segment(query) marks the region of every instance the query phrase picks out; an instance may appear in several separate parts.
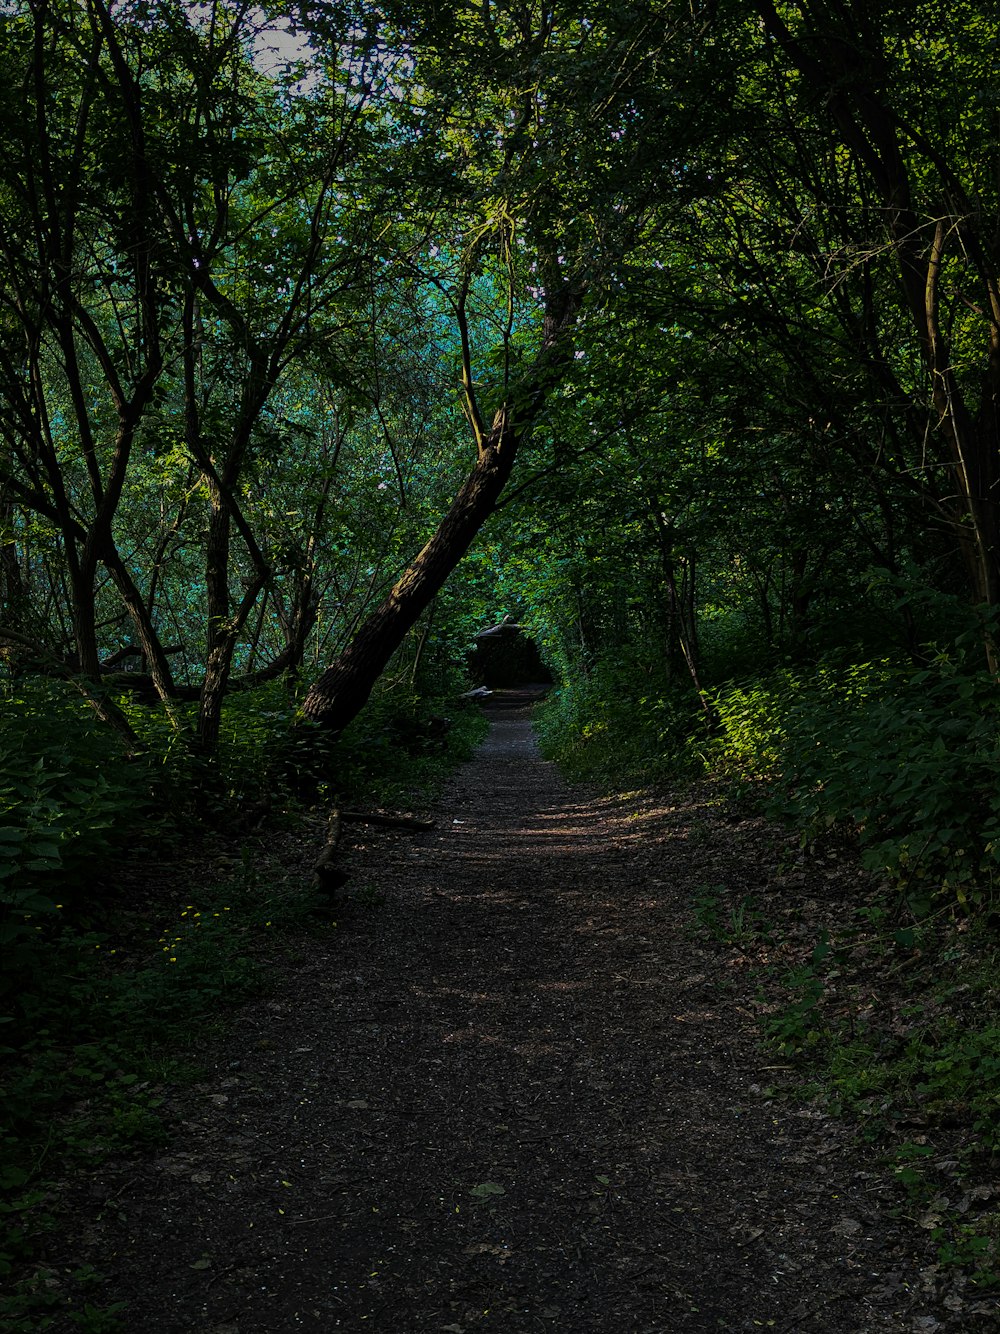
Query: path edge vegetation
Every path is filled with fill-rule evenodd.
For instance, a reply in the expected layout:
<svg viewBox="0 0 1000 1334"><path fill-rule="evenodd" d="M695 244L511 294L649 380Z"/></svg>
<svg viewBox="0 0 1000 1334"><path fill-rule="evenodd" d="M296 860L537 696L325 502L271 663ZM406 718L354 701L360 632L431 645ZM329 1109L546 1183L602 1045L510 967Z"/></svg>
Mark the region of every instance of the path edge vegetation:
<svg viewBox="0 0 1000 1334"><path fill-rule="evenodd" d="M688 900L693 931L723 952L756 993L756 1027L778 1070L765 1094L842 1118L898 1185L897 1212L930 1234L940 1266L985 1296L1000 1290L1000 1195L993 1180L1000 1141L1000 954L996 913L997 743L992 702L995 683L964 640L919 672L891 660L782 669L710 690L711 719L688 694L645 689L641 709L630 709L620 684L557 690L539 710L542 747L574 780L674 795L697 809L685 836L718 851L719 873L678 889ZM727 827L745 820L765 823L761 875L752 887L727 877Z"/></svg>
<svg viewBox="0 0 1000 1334"><path fill-rule="evenodd" d="M128 1327L124 1312L101 1301L103 1275L91 1266L58 1273L39 1260L51 1231L60 1228L61 1192L111 1154L157 1152L177 1133L161 1110L167 1090L198 1078L203 1054L237 1018L241 1003L266 993L278 975L318 937L335 933L344 907L312 875L331 804L360 804L373 811L427 808L447 775L469 755L488 727L478 707L457 699L378 697L322 755L326 777L259 767L270 746L248 741L246 702L232 729L225 774L241 800L226 802L234 827L220 829L215 816L178 797L170 808L164 789L184 781L176 770L160 773L147 790L109 763L99 784L93 780L94 723L49 685L40 698L30 689L20 703L40 720L35 752L66 786L55 784L23 841L4 844L5 855L19 855L32 878L16 914L6 923L4 976L0 1000L0 1060L4 1076L3 1116L0 1120L0 1314L11 1331L74 1327L96 1334ZM279 735L296 701L273 693L254 704L268 741ZM60 855L67 823L85 818L87 826L72 857ZM366 910L363 887L353 887L354 910ZM103 893L93 895L93 875L103 879ZM252 827L238 827L249 809Z"/></svg>

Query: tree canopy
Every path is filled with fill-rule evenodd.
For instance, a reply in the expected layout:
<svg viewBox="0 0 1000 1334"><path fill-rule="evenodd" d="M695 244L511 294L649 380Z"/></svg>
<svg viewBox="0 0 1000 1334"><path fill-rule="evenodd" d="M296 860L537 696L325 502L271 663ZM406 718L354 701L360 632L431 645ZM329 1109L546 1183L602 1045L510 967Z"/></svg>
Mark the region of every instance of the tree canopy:
<svg viewBox="0 0 1000 1334"><path fill-rule="evenodd" d="M11 678L62 676L80 690L130 754L146 750L161 718L181 750L211 758L236 698L279 680L291 693L298 736L343 732L381 681L443 682L481 627L511 613L530 625L569 694L614 669L656 680L706 726L719 726L718 688L741 675L825 659L887 656L920 670L956 635L995 673L998 566L998 296L992 18L983 5L857 5L840 0L779 4L502 0L474 4L349 0L304 5L289 16L224 0L30 5L13 0L0 15L0 266L1 637Z"/></svg>

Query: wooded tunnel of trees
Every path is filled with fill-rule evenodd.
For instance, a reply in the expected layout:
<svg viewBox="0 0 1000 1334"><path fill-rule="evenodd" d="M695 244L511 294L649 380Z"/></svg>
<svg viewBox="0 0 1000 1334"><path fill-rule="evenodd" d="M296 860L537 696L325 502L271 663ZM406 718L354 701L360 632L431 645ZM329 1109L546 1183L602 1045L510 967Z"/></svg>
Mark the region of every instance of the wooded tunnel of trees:
<svg viewBox="0 0 1000 1334"><path fill-rule="evenodd" d="M518 674L552 682L534 720L543 751L569 775L621 792L672 784L790 822L789 855L850 857L852 870L804 947L821 893L787 906L788 1009L768 1021L786 1057L841 1061L837 1099L906 1108L971 1128L968 1163L1000 1146L997 894L1000 859L1000 70L996 5L979 0L300 0L1 0L0 37L0 1079L12 1092L0 1124L0 1190L13 1192L0 1276L32 1260L41 1175L118 1145L163 1143L155 1101L170 1046L210 1025L222 1000L245 996L271 926L332 930L339 910L307 881L316 851L334 884L334 829L376 807L398 825L485 728L469 689L494 671L474 648L489 627L519 625ZM823 989L857 941L883 972L945 987L946 999L901 1001L878 1038L879 997L817 1020ZM688 886L717 937L746 941L755 909L711 886ZM943 1263L1000 1264L1000 1217L976 1235L961 1218ZM267 841L306 850L297 874L267 870ZM42 1272L22 1309L58 1302ZM912 1175L924 1143L899 1149L901 1171Z"/></svg>
<svg viewBox="0 0 1000 1334"><path fill-rule="evenodd" d="M469 684L463 665L476 633L510 615L536 639L555 684L540 723L546 747L573 771L618 781L714 770L775 781L807 835L837 827L921 909L988 905L1000 851L997 684L1000 583L1000 155L996 15L982 0L933 5L913 0L481 0L306 0L292 12L219 0L7 0L0 12L0 544L4 946L28 950L60 902L92 903L95 863L145 829L231 817L261 796L337 793L345 737L359 755L451 708Z"/></svg>

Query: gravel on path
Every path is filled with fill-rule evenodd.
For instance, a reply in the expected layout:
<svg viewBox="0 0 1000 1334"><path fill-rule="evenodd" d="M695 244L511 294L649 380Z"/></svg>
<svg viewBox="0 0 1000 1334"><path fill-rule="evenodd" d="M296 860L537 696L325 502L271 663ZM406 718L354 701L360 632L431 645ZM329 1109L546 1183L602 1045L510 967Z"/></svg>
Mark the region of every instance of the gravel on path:
<svg viewBox="0 0 1000 1334"><path fill-rule="evenodd" d="M691 828L711 815L649 796L601 797L568 786L536 750L527 707L494 708L490 737L444 791L429 834L380 833L350 855L351 897L339 928L315 939L270 999L246 1008L203 1082L171 1095L176 1138L159 1156L112 1161L96 1174L93 1210L75 1233L79 1255L110 1275L112 1297L128 1301L128 1334L286 1334L301 1330L524 1334L758 1334L877 1334L922 1328L917 1273L929 1261L919 1233L890 1217L889 1185L836 1121L768 1094L775 1058L759 1046L750 998L692 926L690 900L713 857ZM761 877L760 829L731 822L713 836L724 839L727 876Z"/></svg>

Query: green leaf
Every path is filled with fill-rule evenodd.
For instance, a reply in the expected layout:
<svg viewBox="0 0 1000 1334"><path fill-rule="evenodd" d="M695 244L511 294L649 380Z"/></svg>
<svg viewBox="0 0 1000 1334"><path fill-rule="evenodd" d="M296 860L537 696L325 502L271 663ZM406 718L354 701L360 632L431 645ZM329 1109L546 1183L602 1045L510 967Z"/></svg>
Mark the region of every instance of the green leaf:
<svg viewBox="0 0 1000 1334"><path fill-rule="evenodd" d="M484 1182L470 1189L469 1194L481 1200L494 1196L500 1196L506 1193L504 1186L491 1182Z"/></svg>

